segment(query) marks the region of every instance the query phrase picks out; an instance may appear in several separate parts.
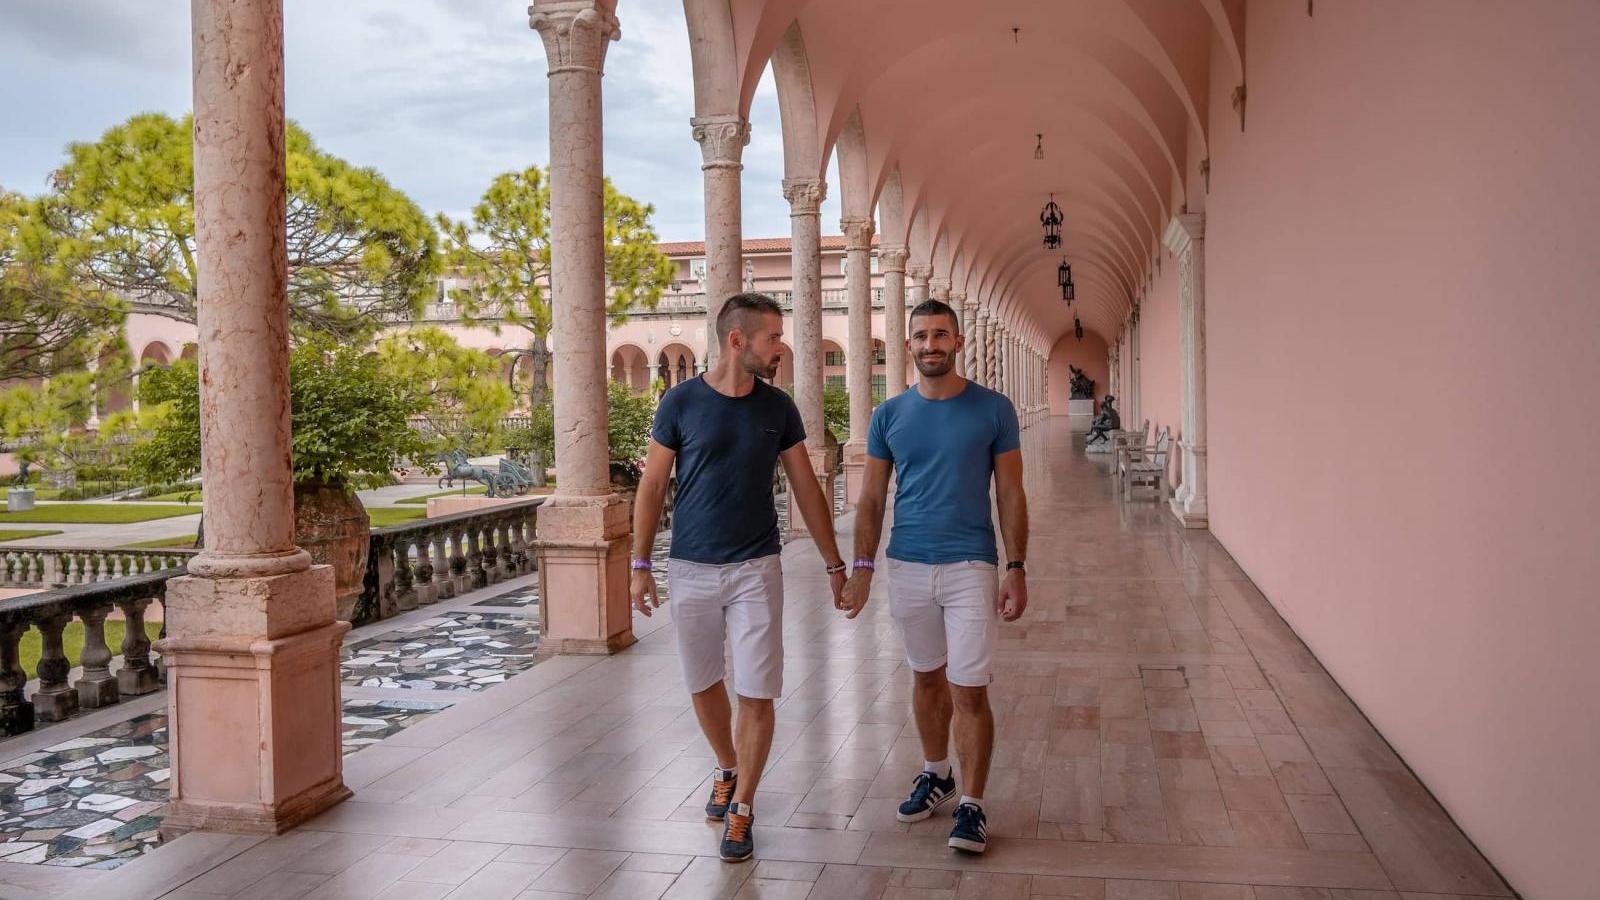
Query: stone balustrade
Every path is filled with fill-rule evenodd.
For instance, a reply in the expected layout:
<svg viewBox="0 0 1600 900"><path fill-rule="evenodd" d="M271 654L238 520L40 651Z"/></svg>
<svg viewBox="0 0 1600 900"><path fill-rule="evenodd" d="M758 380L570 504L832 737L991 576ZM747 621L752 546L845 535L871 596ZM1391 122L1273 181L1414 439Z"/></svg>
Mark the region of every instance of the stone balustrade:
<svg viewBox="0 0 1600 900"><path fill-rule="evenodd" d="M538 498L372 530L364 590L351 619L357 626L463 594L470 590L534 571L533 542L537 510L545 498Z"/></svg>
<svg viewBox="0 0 1600 900"><path fill-rule="evenodd" d="M162 677L151 657L151 643L145 631L145 611L151 602L163 599L167 579L183 574L184 568L172 567L107 581L78 584L0 601L0 737L31 731L37 722L46 723L67 719L82 709L102 708L119 702L124 696L142 695L160 689ZM37 667L38 685L31 697L24 695L29 679L20 662L20 640L31 626L40 630L42 649ZM84 637L79 678L69 684L72 666L64 651L63 632L75 618L83 623ZM120 668L112 673L113 652L106 643L105 622L114 609L121 612L125 625Z"/></svg>
<svg viewBox="0 0 1600 900"><path fill-rule="evenodd" d="M12 588L29 587L48 589L116 580L183 566L198 551L189 549L157 549L27 547L0 549L0 586Z"/></svg>

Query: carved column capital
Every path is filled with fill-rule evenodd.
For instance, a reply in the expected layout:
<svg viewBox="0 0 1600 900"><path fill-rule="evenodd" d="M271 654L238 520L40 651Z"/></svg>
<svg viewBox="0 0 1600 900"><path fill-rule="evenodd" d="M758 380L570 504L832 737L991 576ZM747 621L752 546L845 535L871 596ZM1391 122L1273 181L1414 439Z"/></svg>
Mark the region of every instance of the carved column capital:
<svg viewBox="0 0 1600 900"><path fill-rule="evenodd" d="M932 265L924 263L908 263L905 270L908 277L918 283L927 283L931 277L932 271Z"/></svg>
<svg viewBox="0 0 1600 900"><path fill-rule="evenodd" d="M1203 213L1184 213L1173 216L1163 236L1163 244L1176 256L1180 259L1190 252L1194 245L1204 240L1204 221L1205 217Z"/></svg>
<svg viewBox="0 0 1600 900"><path fill-rule="evenodd" d="M610 42L620 39L620 25L616 16L599 8L593 0L550 0L535 3L528 9L530 27L539 32L546 48L549 74L574 71L602 73L604 58Z"/></svg>
<svg viewBox="0 0 1600 900"><path fill-rule="evenodd" d="M907 269L907 262L908 252L906 248L897 246L881 247L879 253L880 267L883 272L894 272L905 273Z"/></svg>
<svg viewBox="0 0 1600 900"><path fill-rule="evenodd" d="M692 136L702 149L703 169L728 168L742 168L742 149L750 142L750 123L738 115L726 114L691 118Z"/></svg>
<svg viewBox="0 0 1600 900"><path fill-rule="evenodd" d="M934 298L946 302L950 299L952 283L950 277L940 276L930 277L929 285L930 295Z"/></svg>
<svg viewBox="0 0 1600 900"><path fill-rule="evenodd" d="M869 217L847 217L842 218L840 222L841 229L846 239L846 250L869 250L875 229L873 220Z"/></svg>
<svg viewBox="0 0 1600 900"><path fill-rule="evenodd" d="M823 180L814 178L785 178L782 182L782 194L791 205L791 216L815 215L819 213L821 203L826 197L826 184Z"/></svg>
<svg viewBox="0 0 1600 900"><path fill-rule="evenodd" d="M951 290L948 295L948 301L951 306L958 310L964 310L967 294L965 291L957 291Z"/></svg>

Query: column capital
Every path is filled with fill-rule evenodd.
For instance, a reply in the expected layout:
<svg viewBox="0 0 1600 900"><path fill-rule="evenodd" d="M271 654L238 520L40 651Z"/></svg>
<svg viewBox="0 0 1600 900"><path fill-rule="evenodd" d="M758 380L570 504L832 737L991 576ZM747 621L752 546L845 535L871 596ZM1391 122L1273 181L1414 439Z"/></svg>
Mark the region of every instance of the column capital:
<svg viewBox="0 0 1600 900"><path fill-rule="evenodd" d="M884 272L893 272L906 273L908 252L905 247L896 246L879 247L880 268Z"/></svg>
<svg viewBox="0 0 1600 900"><path fill-rule="evenodd" d="M603 9L593 0L536 0L528 9L530 27L539 32L546 48L549 74L579 71L602 74L604 59L610 42L620 39L620 23L615 15Z"/></svg>
<svg viewBox="0 0 1600 900"><path fill-rule="evenodd" d="M869 250L875 229L874 221L869 217L855 217L847 216L840 219L841 229L846 239L846 250Z"/></svg>
<svg viewBox="0 0 1600 900"><path fill-rule="evenodd" d="M931 277L932 271L932 265L924 263L908 263L905 270L906 274L915 282L923 283L928 282Z"/></svg>
<svg viewBox="0 0 1600 900"><path fill-rule="evenodd" d="M732 114L691 117L692 137L701 145L703 161L702 169L729 168L742 168L742 149L750 142L750 124L746 118Z"/></svg>
<svg viewBox="0 0 1600 900"><path fill-rule="evenodd" d="M942 301L947 301L950 297L951 287L952 283L950 278L946 276L932 276L929 281L929 285L930 295Z"/></svg>
<svg viewBox="0 0 1600 900"><path fill-rule="evenodd" d="M783 178L782 183L782 193L791 206L791 215L818 215L822 201L826 198L826 182L817 178Z"/></svg>
<svg viewBox="0 0 1600 900"><path fill-rule="evenodd" d="M967 293L963 291L950 290L949 295L949 304L953 307L959 310L964 310Z"/></svg>
<svg viewBox="0 0 1600 900"><path fill-rule="evenodd" d="M1190 251L1192 244L1204 241L1204 213L1183 213L1173 216L1163 236L1163 243L1173 254L1181 257Z"/></svg>

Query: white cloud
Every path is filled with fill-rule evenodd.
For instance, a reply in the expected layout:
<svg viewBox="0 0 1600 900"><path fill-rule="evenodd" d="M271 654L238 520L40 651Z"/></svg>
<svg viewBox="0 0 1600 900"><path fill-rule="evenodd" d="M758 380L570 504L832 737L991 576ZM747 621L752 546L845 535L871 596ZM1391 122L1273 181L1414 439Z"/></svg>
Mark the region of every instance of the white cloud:
<svg viewBox="0 0 1600 900"><path fill-rule="evenodd" d="M338 3L285 0L287 112L331 152L380 171L429 211L462 214L496 173L547 161L547 87L543 44L527 24L525 5L462 0L348 0ZM27 192L40 192L68 142L89 140L136 112L155 110L180 115L191 106L189 4L180 0L144 0L136 6L104 0L22 0L0 7L0 101L10 121L0 135L0 185ZM698 239L703 233L700 155L688 128L693 109L692 69L681 5L675 0L631 0L620 7L623 38L609 49L605 87L606 170L622 189L657 206L656 224L664 239ZM769 75L758 90L752 115L753 140L745 152L745 231L754 237L787 234L789 213L780 193L782 158L776 100ZM824 230L832 231L837 208L824 211Z"/></svg>

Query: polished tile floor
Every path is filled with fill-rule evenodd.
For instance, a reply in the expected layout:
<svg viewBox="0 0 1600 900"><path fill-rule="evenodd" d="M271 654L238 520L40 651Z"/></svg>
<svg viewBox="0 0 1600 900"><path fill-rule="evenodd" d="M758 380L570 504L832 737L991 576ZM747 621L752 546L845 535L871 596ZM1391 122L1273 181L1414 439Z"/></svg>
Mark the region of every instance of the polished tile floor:
<svg viewBox="0 0 1600 900"><path fill-rule="evenodd" d="M89 873L95 897L451 898L1071 898L1102 900L1452 900L1511 893L1227 555L1206 533L1184 533L1150 500L1119 504L1101 457L1087 459L1060 419L1026 431L1033 541L1030 559L1032 606L1023 621L1003 627L996 686L997 749L988 795L993 844L982 859L958 856L944 846L945 819L901 826L892 813L922 758L910 718L910 679L881 593L858 622L844 621L828 605L816 550L802 541L786 546L786 686L771 766L755 804L757 859L739 866L714 859L718 833L699 813L711 764L679 680L669 614L637 622L641 642L613 658L553 658L347 757L346 775L356 797L291 834L269 839L191 833L110 873Z"/></svg>

